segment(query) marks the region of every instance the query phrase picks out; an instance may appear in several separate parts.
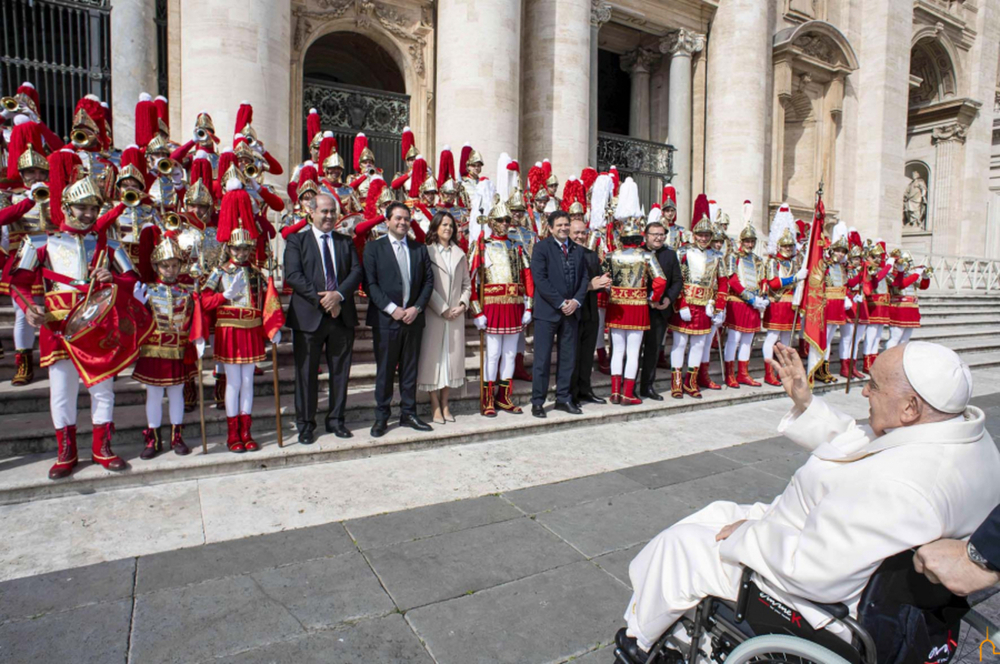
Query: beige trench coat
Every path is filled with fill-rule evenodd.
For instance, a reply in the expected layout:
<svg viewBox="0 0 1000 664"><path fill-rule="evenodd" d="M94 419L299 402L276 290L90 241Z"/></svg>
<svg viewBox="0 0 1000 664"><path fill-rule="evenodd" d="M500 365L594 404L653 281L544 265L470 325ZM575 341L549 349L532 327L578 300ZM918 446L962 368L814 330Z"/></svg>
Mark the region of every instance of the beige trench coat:
<svg viewBox="0 0 1000 664"><path fill-rule="evenodd" d="M428 246L434 277L434 288L425 315L425 327L422 338L417 380L418 389L428 391L448 387L457 388L463 386L465 381L465 315L450 321L443 318L443 314L449 309L463 303L468 307L471 294L471 282L466 256L460 248L453 245L448 254L442 254L440 245Z"/></svg>

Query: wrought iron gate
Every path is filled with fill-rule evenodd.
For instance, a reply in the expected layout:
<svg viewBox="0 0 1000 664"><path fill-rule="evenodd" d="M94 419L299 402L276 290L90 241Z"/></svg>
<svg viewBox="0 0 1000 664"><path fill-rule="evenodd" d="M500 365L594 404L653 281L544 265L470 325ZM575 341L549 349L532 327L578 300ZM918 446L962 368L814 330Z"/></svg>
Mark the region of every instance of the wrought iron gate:
<svg viewBox="0 0 1000 664"><path fill-rule="evenodd" d="M340 154L348 165L348 171L353 170L353 141L357 132L364 132L376 159L376 164L389 177L403 170L401 155L401 135L404 128L409 122L409 103L411 98L407 95L306 79L303 86L303 118L307 116L311 108L316 108L320 116L323 129L334 133ZM308 137L303 137L303 158L308 158ZM305 134L305 120L303 126Z"/></svg>
<svg viewBox="0 0 1000 664"><path fill-rule="evenodd" d="M75 103L84 95L93 93L111 105L110 0L1 0L0 5L0 92L11 95L22 81L31 81L38 91L42 106L39 110L42 119L54 131L62 137L69 135Z"/></svg>
<svg viewBox="0 0 1000 664"><path fill-rule="evenodd" d="M663 186L671 182L674 175L673 166L673 153L676 149L669 144L657 143L609 133L601 132L598 136L597 154L598 170L605 171L612 165L616 166L622 179L632 177L637 184L641 201L647 212L653 203L660 203Z"/></svg>

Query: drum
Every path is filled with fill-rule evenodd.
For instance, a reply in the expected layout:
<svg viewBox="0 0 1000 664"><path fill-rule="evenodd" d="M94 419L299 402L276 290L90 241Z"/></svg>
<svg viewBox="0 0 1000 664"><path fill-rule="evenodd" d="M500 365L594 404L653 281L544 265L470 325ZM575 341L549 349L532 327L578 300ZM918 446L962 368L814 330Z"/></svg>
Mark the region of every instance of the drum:
<svg viewBox="0 0 1000 664"><path fill-rule="evenodd" d="M84 299L72 309L63 328L62 337L69 354L87 388L115 375L135 362L139 354L140 347L156 328L150 311L129 293L122 293L116 284L106 288L92 292L89 299Z"/></svg>

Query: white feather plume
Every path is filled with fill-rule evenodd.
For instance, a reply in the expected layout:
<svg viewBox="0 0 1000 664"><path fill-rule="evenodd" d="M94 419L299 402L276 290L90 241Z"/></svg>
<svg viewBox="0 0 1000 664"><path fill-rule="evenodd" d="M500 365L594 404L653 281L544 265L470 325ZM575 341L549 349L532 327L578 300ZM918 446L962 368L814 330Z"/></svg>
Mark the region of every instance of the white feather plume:
<svg viewBox="0 0 1000 664"><path fill-rule="evenodd" d="M511 191L511 180L509 175L511 172L507 170L507 166L513 159L505 152L500 154L497 161L497 170L495 180L495 185L496 193L500 195L502 201L508 201Z"/></svg>
<svg viewBox="0 0 1000 664"><path fill-rule="evenodd" d="M589 228L592 230L598 230L603 229L606 224L606 212L613 193L613 180L609 175L603 174L597 177L593 185L592 191Z"/></svg>
<svg viewBox="0 0 1000 664"><path fill-rule="evenodd" d="M630 177L627 177L625 181L621 183L619 190L618 204L614 214L615 219L619 220L623 220L642 215L637 183Z"/></svg>
<svg viewBox="0 0 1000 664"><path fill-rule="evenodd" d="M472 197L469 213L469 239L471 243L477 241L481 230L486 237L490 237L490 228L488 224L480 224L479 217L486 217L492 208L496 193L495 185L491 180L485 179L478 183Z"/></svg>
<svg viewBox="0 0 1000 664"><path fill-rule="evenodd" d="M768 251L769 255L776 255L778 251L778 240L786 229L790 231L794 237L796 233L796 227L794 219L787 204L782 204L776 211L771 223L770 228L768 246Z"/></svg>
<svg viewBox="0 0 1000 664"><path fill-rule="evenodd" d="M647 225L655 223L661 223L662 219L662 211L660 207L653 207L650 211L647 218Z"/></svg>

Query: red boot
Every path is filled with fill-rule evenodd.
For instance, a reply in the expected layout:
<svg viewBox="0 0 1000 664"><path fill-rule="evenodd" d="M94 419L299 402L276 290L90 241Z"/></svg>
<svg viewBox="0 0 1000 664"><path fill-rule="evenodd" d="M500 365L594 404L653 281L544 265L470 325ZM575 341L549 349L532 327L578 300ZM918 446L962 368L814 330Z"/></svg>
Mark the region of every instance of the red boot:
<svg viewBox="0 0 1000 664"><path fill-rule="evenodd" d="M158 453L162 451L162 442L159 433L159 428L152 428L143 429L142 433L144 444L144 448L139 457L144 460L149 460L155 457Z"/></svg>
<svg viewBox="0 0 1000 664"><path fill-rule="evenodd" d="M95 424L92 435L92 459L94 463L98 463L108 470L115 471L122 471L127 468L127 464L118 456L113 451L111 447L111 440L114 429L113 423Z"/></svg>
<svg viewBox="0 0 1000 664"><path fill-rule="evenodd" d="M491 418L497 416L494 400L494 383L491 381L485 384L483 388L482 400L481 407L483 415Z"/></svg>
<svg viewBox="0 0 1000 664"><path fill-rule="evenodd" d="M611 394L609 400L612 404L621 404L622 376L618 375L613 375L611 378Z"/></svg>
<svg viewBox="0 0 1000 664"><path fill-rule="evenodd" d="M624 391L621 397L620 404L626 406L642 404L642 399L635 395L635 379L624 379Z"/></svg>
<svg viewBox="0 0 1000 664"><path fill-rule="evenodd" d="M798 353L801 359L808 359L808 349L806 340L805 340L804 336L800 338L798 346Z"/></svg>
<svg viewBox="0 0 1000 664"><path fill-rule="evenodd" d="M513 378L523 381L531 382L533 378L531 374L527 372L524 362L524 353L517 353L515 361L515 366L513 376Z"/></svg>
<svg viewBox="0 0 1000 664"><path fill-rule="evenodd" d="M673 369L672 373L671 396L676 399L681 399L683 396L683 383L681 371L680 369Z"/></svg>
<svg viewBox="0 0 1000 664"><path fill-rule="evenodd" d="M187 413L193 412L198 406L198 400L197 385L195 377L191 376L185 383L184 390L184 412Z"/></svg>
<svg viewBox="0 0 1000 664"><path fill-rule="evenodd" d="M23 386L32 382L34 377L34 363L32 350L16 350L15 355L15 374L11 381L11 386Z"/></svg>
<svg viewBox="0 0 1000 664"><path fill-rule="evenodd" d="M599 348L597 351L597 367L599 372L610 376L610 360L605 349Z"/></svg>
<svg viewBox="0 0 1000 664"><path fill-rule="evenodd" d="M515 404L512 399L513 391L513 378L499 382L495 398L496 407L506 412L514 414L520 414L523 412L521 408Z"/></svg>
<svg viewBox="0 0 1000 664"><path fill-rule="evenodd" d="M697 369L689 369L683 388L684 393L698 399L703 398L699 390L697 382Z"/></svg>
<svg viewBox="0 0 1000 664"><path fill-rule="evenodd" d="M765 375L764 382L769 385L776 386L781 386L781 382L776 377L772 368L770 364L765 361Z"/></svg>
<svg viewBox="0 0 1000 664"><path fill-rule="evenodd" d="M227 417L227 446L230 451L238 453L244 453L246 449L241 439L240 430L240 418L238 417Z"/></svg>
<svg viewBox="0 0 1000 664"><path fill-rule="evenodd" d="M243 444L246 451L256 451L260 449L260 445L253 439L251 434L252 418L251 414L240 414L239 419L240 440Z"/></svg>
<svg viewBox="0 0 1000 664"><path fill-rule="evenodd" d="M661 350L659 354L657 364L657 368L666 369L668 370L671 369L671 364L669 358L665 355L665 351Z"/></svg>
<svg viewBox="0 0 1000 664"><path fill-rule="evenodd" d="M221 374L217 373L215 374L216 382L214 390L214 398L217 410L225 410L226 377L224 373Z"/></svg>
<svg viewBox="0 0 1000 664"><path fill-rule="evenodd" d="M735 364L732 360L724 363L725 373L724 379L726 384L729 388L739 389L739 384L736 378L735 371Z"/></svg>
<svg viewBox="0 0 1000 664"><path fill-rule="evenodd" d="M58 451L57 462L49 469L49 479L53 480L65 478L71 474L72 470L77 464L76 426L72 425L55 431L58 445Z"/></svg>
<svg viewBox="0 0 1000 664"><path fill-rule="evenodd" d="M867 377L859 371L856 366L856 361L852 359L848 361L849 367L849 371L851 372L851 376L856 379L863 379Z"/></svg>
<svg viewBox="0 0 1000 664"><path fill-rule="evenodd" d="M172 433L170 445L175 454L182 456L189 454L190 450L183 439L182 430L183 432L183 425L172 425L171 429Z"/></svg>
<svg viewBox="0 0 1000 664"><path fill-rule="evenodd" d="M863 362L863 372L870 374L873 363L877 355L872 354L870 355L865 355Z"/></svg>
<svg viewBox="0 0 1000 664"><path fill-rule="evenodd" d="M738 361L738 372L736 377L738 384L756 387L761 386L761 383L752 378L749 373L749 361Z"/></svg>
<svg viewBox="0 0 1000 664"><path fill-rule="evenodd" d="M720 390L721 386L715 383L711 378L709 372L709 363L705 362L699 366L698 375L698 384L700 388L715 390Z"/></svg>
<svg viewBox="0 0 1000 664"><path fill-rule="evenodd" d="M841 377L848 378L850 374L849 375L850 366L850 360L840 359L840 369L839 374Z"/></svg>

